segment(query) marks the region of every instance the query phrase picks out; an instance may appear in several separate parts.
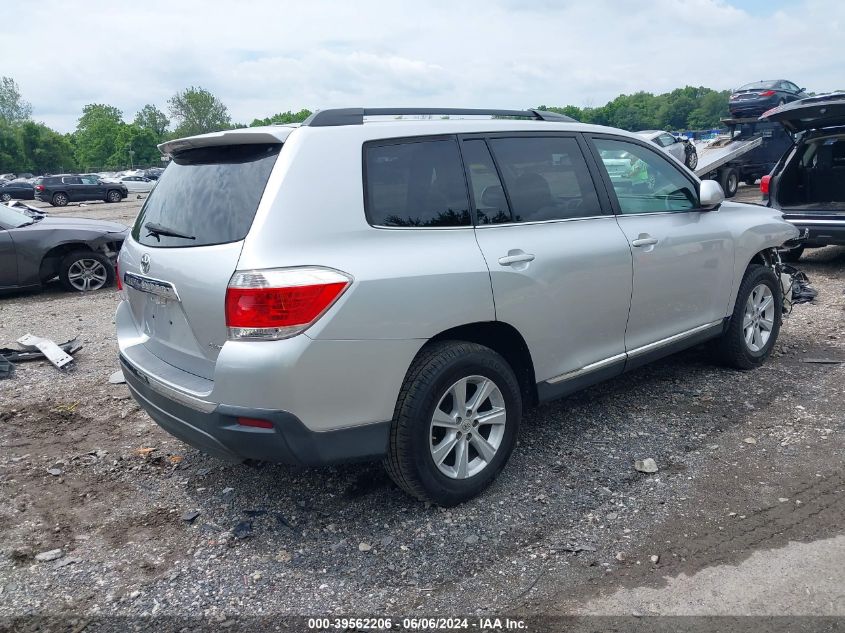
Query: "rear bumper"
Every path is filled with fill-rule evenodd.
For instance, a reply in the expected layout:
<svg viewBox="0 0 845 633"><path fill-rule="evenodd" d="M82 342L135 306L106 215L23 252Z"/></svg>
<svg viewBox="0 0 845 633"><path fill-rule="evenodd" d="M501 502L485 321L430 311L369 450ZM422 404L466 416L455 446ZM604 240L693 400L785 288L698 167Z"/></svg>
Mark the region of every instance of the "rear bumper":
<svg viewBox="0 0 845 633"><path fill-rule="evenodd" d="M174 400L155 387L155 381L121 355L120 360L126 382L134 398L156 423L169 433L208 454L230 461L241 461L248 459L303 465L319 465L346 461L378 459L386 454L390 422L375 423L329 431L311 431L295 415L283 410L260 409L216 404L203 411ZM274 428L268 429L238 425L237 417L257 418L271 422Z"/></svg>
<svg viewBox="0 0 845 633"><path fill-rule="evenodd" d="M809 232L804 244L809 247L817 247L829 245L845 245L845 216L839 220L802 220L801 218L789 217L788 216L783 219L792 224L803 233L805 229Z"/></svg>

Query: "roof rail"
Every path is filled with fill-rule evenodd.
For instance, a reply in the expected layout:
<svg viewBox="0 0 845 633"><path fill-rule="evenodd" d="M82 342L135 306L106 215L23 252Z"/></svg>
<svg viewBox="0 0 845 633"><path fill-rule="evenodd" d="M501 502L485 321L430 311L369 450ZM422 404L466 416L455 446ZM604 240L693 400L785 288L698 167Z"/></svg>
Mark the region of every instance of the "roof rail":
<svg viewBox="0 0 845 633"><path fill-rule="evenodd" d="M537 120L559 122L577 122L572 118L561 114L534 109L522 110L474 109L451 108L339 108L323 110L313 113L302 123L303 126L318 127L353 125L362 125L366 116L419 116L430 115L449 116L483 116L525 118Z"/></svg>

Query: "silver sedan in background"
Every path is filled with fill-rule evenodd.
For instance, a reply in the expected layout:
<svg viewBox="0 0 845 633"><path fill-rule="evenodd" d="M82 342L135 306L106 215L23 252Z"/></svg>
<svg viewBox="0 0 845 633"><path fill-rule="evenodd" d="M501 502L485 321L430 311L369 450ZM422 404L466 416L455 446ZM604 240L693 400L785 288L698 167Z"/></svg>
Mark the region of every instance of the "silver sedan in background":
<svg viewBox="0 0 845 633"><path fill-rule="evenodd" d="M698 164L698 159L696 150L694 145L687 137L683 136L677 137L666 131L654 130L646 130L635 133L653 143L676 158L691 170L694 171Z"/></svg>

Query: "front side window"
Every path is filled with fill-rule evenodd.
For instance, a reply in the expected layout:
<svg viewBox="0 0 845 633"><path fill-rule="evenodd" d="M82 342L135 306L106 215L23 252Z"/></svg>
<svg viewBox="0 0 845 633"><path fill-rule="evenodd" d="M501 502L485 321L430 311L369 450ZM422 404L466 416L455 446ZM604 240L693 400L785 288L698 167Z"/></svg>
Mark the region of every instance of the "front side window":
<svg viewBox="0 0 845 633"><path fill-rule="evenodd" d="M78 177L64 177L62 180L64 184L72 185L76 185L81 184L82 180Z"/></svg>
<svg viewBox="0 0 845 633"><path fill-rule="evenodd" d="M511 206L512 222L529 222L590 217L602 214L595 188L577 141L570 137L515 137L493 139L489 141L492 152L501 173Z"/></svg>
<svg viewBox="0 0 845 633"><path fill-rule="evenodd" d="M658 143L663 147L667 147L675 143L674 137L668 134L663 134L658 137Z"/></svg>
<svg viewBox="0 0 845 633"><path fill-rule="evenodd" d="M365 211L369 223L375 226L396 227L450 227L471 225L466 184L456 139L430 140L413 140L405 142L382 144L369 144L365 146Z"/></svg>
<svg viewBox="0 0 845 633"><path fill-rule="evenodd" d="M665 158L658 153L635 143L612 139L597 138L593 140L616 193L621 213L628 214L687 211L698 207L698 196L693 183Z"/></svg>
<svg viewBox="0 0 845 633"><path fill-rule="evenodd" d="M81 177L82 184L90 185L94 185L98 184L98 179L94 177L88 176Z"/></svg>

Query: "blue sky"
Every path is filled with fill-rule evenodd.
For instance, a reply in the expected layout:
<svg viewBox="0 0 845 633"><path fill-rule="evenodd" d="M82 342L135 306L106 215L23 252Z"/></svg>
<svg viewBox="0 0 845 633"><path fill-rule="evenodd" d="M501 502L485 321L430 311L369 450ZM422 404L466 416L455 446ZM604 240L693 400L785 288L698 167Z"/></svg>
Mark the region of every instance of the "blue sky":
<svg viewBox="0 0 845 633"><path fill-rule="evenodd" d="M21 6L19 0L0 0L2 15L25 13L26 18L0 37L0 74L12 76L33 106L34 117L62 131L72 131L86 103L106 103L119 107L128 121L147 102L166 110L167 98L192 84L210 89L226 103L235 121L246 122L290 109L354 106L437 106L522 108L537 105L600 105L619 94L642 90L659 93L689 84L725 89L759 79L786 78L817 92L845 87L845 0L414 0L359 0L355 2L254 0L247 3L215 0L146 0L132 3L119 0L41 0Z"/></svg>

